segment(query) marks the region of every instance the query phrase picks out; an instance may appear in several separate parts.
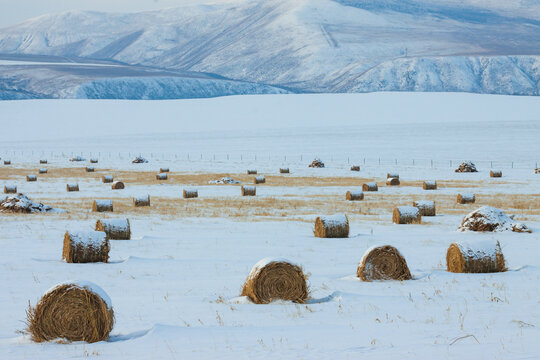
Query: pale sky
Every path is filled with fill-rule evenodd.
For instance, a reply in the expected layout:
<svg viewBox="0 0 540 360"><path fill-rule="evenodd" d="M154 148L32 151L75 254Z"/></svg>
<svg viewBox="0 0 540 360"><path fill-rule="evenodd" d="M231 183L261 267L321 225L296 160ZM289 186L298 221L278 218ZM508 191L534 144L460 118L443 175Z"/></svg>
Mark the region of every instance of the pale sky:
<svg viewBox="0 0 540 360"><path fill-rule="evenodd" d="M50 13L57 13L72 10L86 10L116 12L134 12L175 7L188 4L199 3L216 2L216 0L0 0L0 28L16 24L30 18Z"/></svg>

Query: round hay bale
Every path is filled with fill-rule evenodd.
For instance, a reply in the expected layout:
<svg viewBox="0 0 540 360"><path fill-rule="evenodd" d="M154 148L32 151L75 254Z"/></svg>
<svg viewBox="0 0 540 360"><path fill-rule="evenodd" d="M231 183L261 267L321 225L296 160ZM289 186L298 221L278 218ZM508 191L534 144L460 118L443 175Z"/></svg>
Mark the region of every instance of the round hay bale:
<svg viewBox="0 0 540 360"><path fill-rule="evenodd" d="M103 175L102 178L102 182L105 183L113 183L114 179L115 178L111 175Z"/></svg>
<svg viewBox="0 0 540 360"><path fill-rule="evenodd" d="M27 182L33 182L37 181L37 176L35 175L27 175L26 178Z"/></svg>
<svg viewBox="0 0 540 360"><path fill-rule="evenodd" d="M423 189L426 190L436 190L437 188L437 182L435 181L424 181L423 184Z"/></svg>
<svg viewBox="0 0 540 360"><path fill-rule="evenodd" d="M394 178L399 179L399 174L394 172L390 172L392 173L387 173L387 179Z"/></svg>
<svg viewBox="0 0 540 360"><path fill-rule="evenodd" d="M48 173L48 169L44 168L40 168L42 169L39 169L39 174L46 174Z"/></svg>
<svg viewBox="0 0 540 360"><path fill-rule="evenodd" d="M421 223L421 217L419 209L415 207L411 206L400 206L393 209L393 223L398 224L408 224Z"/></svg>
<svg viewBox="0 0 540 360"><path fill-rule="evenodd" d="M290 172L289 168L280 168L280 173L283 174L289 174Z"/></svg>
<svg viewBox="0 0 540 360"><path fill-rule="evenodd" d="M105 232L110 240L130 240L131 236L130 223L128 219L101 219L96 222L95 230Z"/></svg>
<svg viewBox="0 0 540 360"><path fill-rule="evenodd" d="M363 281L388 280L397 280L401 281L406 280L411 280L412 278L410 271L404 258L396 248L389 245L371 248L366 251L361 260L357 269L357 276Z"/></svg>
<svg viewBox="0 0 540 360"><path fill-rule="evenodd" d="M133 202L135 207L139 207L150 206L150 196L148 195L144 196L136 197L133 198Z"/></svg>
<svg viewBox="0 0 540 360"><path fill-rule="evenodd" d="M86 172L95 172L95 168L93 167L86 167Z"/></svg>
<svg viewBox="0 0 540 360"><path fill-rule="evenodd" d="M457 197L457 203L460 204L464 204L475 203L475 194L458 194Z"/></svg>
<svg viewBox="0 0 540 360"><path fill-rule="evenodd" d="M257 170L255 169L248 169L247 172L248 175L255 175L257 174Z"/></svg>
<svg viewBox="0 0 540 360"><path fill-rule="evenodd" d="M38 162L41 164L46 164L49 162L45 159L42 159Z"/></svg>
<svg viewBox="0 0 540 360"><path fill-rule="evenodd" d="M530 233L533 231L524 224L516 221L501 210L490 206L483 206L478 209L471 212L464 217L461 224L457 230L464 231L491 232L496 232L509 231L523 233Z"/></svg>
<svg viewBox="0 0 540 360"><path fill-rule="evenodd" d="M110 248L108 238L106 233L102 231L80 231L78 232L66 231L64 238L62 257L67 263L79 263L108 262Z"/></svg>
<svg viewBox="0 0 540 360"><path fill-rule="evenodd" d="M265 176L258 176L254 178L254 184L258 184L265 183L266 181Z"/></svg>
<svg viewBox="0 0 540 360"><path fill-rule="evenodd" d="M167 173L158 173L160 174L156 174L156 180L161 181L168 180L168 176Z"/></svg>
<svg viewBox="0 0 540 360"><path fill-rule="evenodd" d="M362 185L362 190L365 191L378 191L378 187L376 183L374 182L370 182L372 183L366 183Z"/></svg>
<svg viewBox="0 0 540 360"><path fill-rule="evenodd" d="M168 167L166 168L160 168L160 173L167 173L169 172L169 168Z"/></svg>
<svg viewBox="0 0 540 360"><path fill-rule="evenodd" d="M114 190L124 189L125 187L124 183L120 181L115 181L114 183L113 181L111 188Z"/></svg>
<svg viewBox="0 0 540 360"><path fill-rule="evenodd" d="M245 185L241 186L241 192L242 196L255 196L256 194L256 187L254 186L250 186Z"/></svg>
<svg viewBox="0 0 540 360"><path fill-rule="evenodd" d="M346 200L353 201L362 200L364 199L364 195L363 191L347 191L346 196Z"/></svg>
<svg viewBox="0 0 540 360"><path fill-rule="evenodd" d="M80 281L76 281L58 285L46 292L34 308L30 307L27 311L27 331L35 342L51 341L57 339L66 339L70 341L84 341L90 343L107 340L114 324L114 314L110 299L106 292L93 283Z"/></svg>
<svg viewBox="0 0 540 360"><path fill-rule="evenodd" d="M497 178L502 177L502 171L500 170L491 170L490 173L490 177L493 178Z"/></svg>
<svg viewBox="0 0 540 360"><path fill-rule="evenodd" d="M281 300L292 301L298 303L303 303L309 298L309 292L305 276L301 267L284 259L263 259L253 267L244 284L241 295L249 297L255 304L266 304L276 300Z"/></svg>
<svg viewBox="0 0 540 360"><path fill-rule="evenodd" d="M387 178L386 183L386 185L392 186L396 186L400 185L400 181L399 178Z"/></svg>
<svg viewBox="0 0 540 360"><path fill-rule="evenodd" d="M421 216L436 216L436 210L435 203L434 201L426 200L421 200L417 201L414 201L413 204L414 207L418 208L419 212Z"/></svg>
<svg viewBox="0 0 540 360"><path fill-rule="evenodd" d="M4 165L11 165L11 161L9 160L5 160L3 161Z"/></svg>
<svg viewBox="0 0 540 360"><path fill-rule="evenodd" d="M183 192L183 198L187 199L188 198L197 198L198 196L198 190L196 189L184 189Z"/></svg>
<svg viewBox="0 0 540 360"><path fill-rule="evenodd" d="M16 194L17 192L17 186L15 185L5 185L4 188L4 193L7 194Z"/></svg>
<svg viewBox="0 0 540 360"><path fill-rule="evenodd" d="M94 163L92 164L98 163L98 159L96 158L91 158L90 161L90 163Z"/></svg>
<svg viewBox="0 0 540 360"><path fill-rule="evenodd" d="M77 184L67 184L66 186L67 192L78 192L79 190L79 185Z"/></svg>
<svg viewBox="0 0 540 360"><path fill-rule="evenodd" d="M351 166L350 170L353 171L360 171L360 166L354 165L352 166Z"/></svg>
<svg viewBox="0 0 540 360"><path fill-rule="evenodd" d="M349 223L348 219L346 215L335 215L331 216L320 216L316 218L315 223L314 233L315 237L326 238L347 238L349 235Z"/></svg>
<svg viewBox="0 0 540 360"><path fill-rule="evenodd" d="M499 242L490 240L480 240L472 244L464 242L457 243L453 243L448 247L446 258L448 271L456 273L485 273L502 272L506 271L505 260Z"/></svg>
<svg viewBox="0 0 540 360"><path fill-rule="evenodd" d="M92 208L94 212L113 212L113 204L112 200L94 200Z"/></svg>

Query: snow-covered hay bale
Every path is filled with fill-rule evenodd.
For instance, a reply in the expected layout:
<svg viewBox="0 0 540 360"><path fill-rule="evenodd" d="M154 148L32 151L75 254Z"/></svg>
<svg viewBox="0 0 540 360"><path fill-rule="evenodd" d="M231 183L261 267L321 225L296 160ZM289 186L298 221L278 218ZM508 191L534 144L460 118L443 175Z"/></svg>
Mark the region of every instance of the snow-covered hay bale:
<svg viewBox="0 0 540 360"><path fill-rule="evenodd" d="M400 281L413 279L405 259L395 247L389 245L371 248L366 251L357 269L357 276L363 281L386 280L398 280Z"/></svg>
<svg viewBox="0 0 540 360"><path fill-rule="evenodd" d="M42 159L38 162L41 164L46 164L49 162L45 159Z"/></svg>
<svg viewBox="0 0 540 360"><path fill-rule="evenodd" d="M17 194L9 196L4 199L0 201L0 212L26 213L30 213L51 212L54 210L51 206L45 205L41 203L35 203L22 193Z"/></svg>
<svg viewBox="0 0 540 360"><path fill-rule="evenodd" d="M265 176L256 176L254 179L254 183L257 184L265 183L266 181Z"/></svg>
<svg viewBox="0 0 540 360"><path fill-rule="evenodd" d="M114 181L111 186L112 189L115 190L123 189L125 188L125 184L121 181Z"/></svg>
<svg viewBox="0 0 540 360"><path fill-rule="evenodd" d="M95 212L113 212L113 204L112 200L94 200L92 210Z"/></svg>
<svg viewBox="0 0 540 360"><path fill-rule="evenodd" d="M456 273L485 273L502 272L506 271L505 260L499 242L490 240L476 241L473 243L459 242L461 243L453 243L448 247L446 258L448 271Z"/></svg>
<svg viewBox="0 0 540 360"><path fill-rule="evenodd" d="M148 161L144 158L141 156L137 156L136 158L132 160L132 163L135 164L148 163Z"/></svg>
<svg viewBox="0 0 540 360"><path fill-rule="evenodd" d="M535 174L540 174L540 166L538 169L537 167L534 171Z"/></svg>
<svg viewBox="0 0 540 360"><path fill-rule="evenodd" d="M95 172L95 168L93 167L86 167L86 172Z"/></svg>
<svg viewBox="0 0 540 360"><path fill-rule="evenodd" d="M160 173L167 173L169 172L169 168L168 167L166 168L160 168Z"/></svg>
<svg viewBox="0 0 540 360"><path fill-rule="evenodd" d="M314 233L315 237L324 238L347 238L349 235L349 222L347 216L343 214L338 215L328 216L320 216L316 218L315 222Z"/></svg>
<svg viewBox="0 0 540 360"><path fill-rule="evenodd" d="M113 183L114 179L115 178L111 175L103 175L102 178L102 182L105 183Z"/></svg>
<svg viewBox="0 0 540 360"><path fill-rule="evenodd" d="M364 199L364 195L363 191L357 190L359 191L347 191L346 196L346 200L353 201L362 200Z"/></svg>
<svg viewBox="0 0 540 360"><path fill-rule="evenodd" d="M98 163L98 159L96 158L91 158L90 161L90 163L94 163L92 164Z"/></svg>
<svg viewBox="0 0 540 360"><path fill-rule="evenodd" d="M56 286L45 293L34 308L30 307L27 311L27 331L35 342L51 341L57 339L73 341L84 341L90 343L107 340L114 324L114 313L109 296L98 286L90 282L82 281L71 281Z"/></svg>
<svg viewBox="0 0 540 360"><path fill-rule="evenodd" d="M38 172L40 173L38 174L46 174L48 173L48 169L44 168L40 168Z"/></svg>
<svg viewBox="0 0 540 360"><path fill-rule="evenodd" d="M254 186L243 185L241 188L241 192L242 196L255 196L256 194L256 187Z"/></svg>
<svg viewBox="0 0 540 360"><path fill-rule="evenodd" d="M79 162L86 161L86 159L80 156L77 156L70 158L69 161L74 162Z"/></svg>
<svg viewBox="0 0 540 360"><path fill-rule="evenodd" d="M156 180L161 181L168 180L168 174L166 173L158 173L160 174L156 174Z"/></svg>
<svg viewBox="0 0 540 360"><path fill-rule="evenodd" d="M276 300L281 300L292 301L298 303L303 303L309 298L309 292L305 276L301 267L284 259L273 259L267 258L260 261L253 267L244 284L241 296L248 296L255 304L266 304Z"/></svg>
<svg viewBox="0 0 540 360"><path fill-rule="evenodd" d="M455 172L461 173L465 173L478 172L474 163L470 161L466 161L459 165L459 166L456 170L455 168Z"/></svg>
<svg viewBox="0 0 540 360"><path fill-rule="evenodd" d="M37 176L35 175L27 175L26 177L26 181L29 182L33 182L37 181Z"/></svg>
<svg viewBox="0 0 540 360"><path fill-rule="evenodd" d="M95 230L105 232L110 240L130 240L131 236L130 223L128 219L101 219L96 222Z"/></svg>
<svg viewBox="0 0 540 360"><path fill-rule="evenodd" d="M460 204L466 204L475 203L475 194L465 193L463 194L458 194L457 197L457 203Z"/></svg>
<svg viewBox="0 0 540 360"><path fill-rule="evenodd" d="M434 201L426 200L419 200L413 202L413 206L417 208L418 208L419 212L421 216L436 216L436 210L435 203Z"/></svg>
<svg viewBox="0 0 540 360"><path fill-rule="evenodd" d="M4 160L3 163L5 165L11 165L11 161L9 160Z"/></svg>
<svg viewBox="0 0 540 360"><path fill-rule="evenodd" d="M309 167L314 168L324 168L325 166L325 164L319 158L315 158L309 166Z"/></svg>
<svg viewBox="0 0 540 360"><path fill-rule="evenodd" d="M102 231L77 231L79 232L66 231L64 238L62 258L68 263L79 263L108 262L110 248L108 238L106 233Z"/></svg>
<svg viewBox="0 0 540 360"><path fill-rule="evenodd" d="M378 188L377 183L373 182L369 182L371 183L366 183L362 185L362 190L365 191L378 191Z"/></svg>
<svg viewBox="0 0 540 360"><path fill-rule="evenodd" d="M290 172L289 168L280 168L280 173L283 174L289 174Z"/></svg>
<svg viewBox="0 0 540 360"><path fill-rule="evenodd" d="M502 210L489 206L483 206L478 209L470 213L464 217L458 230L463 231L495 232L509 231L530 233L531 231L525 224L514 221L511 217L505 214Z"/></svg>
<svg viewBox="0 0 540 360"><path fill-rule="evenodd" d="M387 173L387 179L394 178L400 179L399 178L399 174L395 172L389 172L391 173Z"/></svg>
<svg viewBox="0 0 540 360"><path fill-rule="evenodd" d="M356 165L352 165L354 166L351 166L350 171L360 171L360 166Z"/></svg>
<svg viewBox="0 0 540 360"><path fill-rule="evenodd" d="M197 198L198 196L198 190L196 189L183 189L183 198L187 199L188 198Z"/></svg>
<svg viewBox="0 0 540 360"><path fill-rule="evenodd" d="M67 184L66 186L67 192L78 192L79 190L79 185L75 183L76 184Z"/></svg>
<svg viewBox="0 0 540 360"><path fill-rule="evenodd" d="M396 186L400 185L400 181L399 178L387 178L386 183L386 185L392 186Z"/></svg>
<svg viewBox="0 0 540 360"><path fill-rule="evenodd" d="M408 224L421 223L421 216L420 212L418 208L413 206L400 206L393 209L393 223L398 224Z"/></svg>
<svg viewBox="0 0 540 360"><path fill-rule="evenodd" d="M150 196L148 195L144 195L146 196L142 196L134 197L133 199L133 203L135 207L141 207L150 206Z"/></svg>
<svg viewBox="0 0 540 360"><path fill-rule="evenodd" d="M436 190L437 188L437 182L435 181L424 181L423 184L423 189L426 190Z"/></svg>
<svg viewBox="0 0 540 360"><path fill-rule="evenodd" d="M258 173L256 169L248 169L247 172L248 175L256 175Z"/></svg>
<svg viewBox="0 0 540 360"><path fill-rule="evenodd" d="M15 185L5 185L4 188L4 193L7 194L16 194L17 192L17 186Z"/></svg>
<svg viewBox="0 0 540 360"><path fill-rule="evenodd" d="M490 177L493 178L497 178L502 177L502 170L491 170L490 173Z"/></svg>

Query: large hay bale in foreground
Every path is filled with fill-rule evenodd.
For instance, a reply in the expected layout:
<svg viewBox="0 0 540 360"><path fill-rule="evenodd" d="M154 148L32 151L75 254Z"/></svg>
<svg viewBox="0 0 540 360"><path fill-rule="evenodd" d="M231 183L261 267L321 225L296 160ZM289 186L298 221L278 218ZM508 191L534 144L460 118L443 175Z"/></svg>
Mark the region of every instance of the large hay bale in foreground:
<svg viewBox="0 0 540 360"><path fill-rule="evenodd" d="M476 241L473 243L459 242L461 243L453 243L448 247L446 258L448 271L456 273L485 273L502 272L506 271L505 260L499 242L490 240Z"/></svg>
<svg viewBox="0 0 540 360"><path fill-rule="evenodd" d="M110 240L130 240L131 236L130 223L128 219L101 219L96 222L95 230L105 232Z"/></svg>
<svg viewBox="0 0 540 360"><path fill-rule="evenodd" d="M115 181L114 183L113 181L111 188L114 190L124 189L125 187L124 183L121 181Z"/></svg>
<svg viewBox="0 0 540 360"><path fill-rule="evenodd" d="M419 200L413 202L413 206L417 208L418 208L419 212L421 216L436 216L436 210L435 203L434 201L426 200Z"/></svg>
<svg viewBox="0 0 540 360"><path fill-rule="evenodd" d="M4 193L7 194L16 194L17 192L17 186L15 185L5 185L4 188Z"/></svg>
<svg viewBox="0 0 540 360"><path fill-rule="evenodd" d="M67 192L78 192L79 190L79 185L77 184L67 184L66 186Z"/></svg>
<svg viewBox="0 0 540 360"><path fill-rule="evenodd" d="M255 196L256 194L256 187L254 186L243 185L242 187L241 185L241 192L242 196Z"/></svg>
<svg viewBox="0 0 540 360"><path fill-rule="evenodd" d="M495 232L509 231L518 232L523 232L528 233L532 232L525 224L514 221L513 218L505 214L502 210L489 206L483 206L478 209L470 213L463 218L462 223L458 229L458 230L463 231Z"/></svg>
<svg viewBox="0 0 540 360"><path fill-rule="evenodd" d="M110 246L109 245L109 240L106 233L102 231L80 231L78 232L66 231L64 238L62 258L68 263L79 263L108 262Z"/></svg>
<svg viewBox="0 0 540 360"><path fill-rule="evenodd" d="M258 184L265 183L266 181L265 176L258 176L254 178L254 184Z"/></svg>
<svg viewBox="0 0 540 360"><path fill-rule="evenodd" d="M393 209L393 223L398 224L408 224L421 223L421 217L419 209L415 207L411 206L400 206Z"/></svg>
<svg viewBox="0 0 540 360"><path fill-rule="evenodd" d="M290 172L289 168L280 168L280 173L283 174L289 174Z"/></svg>
<svg viewBox="0 0 540 360"><path fill-rule="evenodd" d="M188 198L197 198L198 196L198 190L196 189L184 189L183 192L183 198L187 199Z"/></svg>
<svg viewBox="0 0 540 360"><path fill-rule="evenodd" d="M42 159L38 162L41 164L46 164L49 162L45 159Z"/></svg>
<svg viewBox="0 0 540 360"><path fill-rule="evenodd" d="M352 165L354 166L351 166L350 170L353 171L360 171L360 166L356 165Z"/></svg>
<svg viewBox="0 0 540 360"><path fill-rule="evenodd" d="M305 276L301 267L284 259L271 259L267 258L260 261L253 267L244 284L241 295L249 297L255 304L266 304L276 300L281 300L292 301L298 303L303 303L309 298L309 292Z"/></svg>
<svg viewBox="0 0 540 360"><path fill-rule="evenodd" d="M33 182L37 181L37 176L35 175L27 175L26 177L26 181L29 182Z"/></svg>
<svg viewBox="0 0 540 360"><path fill-rule="evenodd" d="M167 173L169 172L169 168L168 167L166 168L160 168L160 173Z"/></svg>
<svg viewBox="0 0 540 360"><path fill-rule="evenodd" d="M378 188L377 183L373 182L369 182L371 183L366 183L362 185L362 190L365 191L378 191Z"/></svg>
<svg viewBox="0 0 540 360"><path fill-rule="evenodd" d="M316 218L315 222L314 233L315 237L326 238L347 238L349 235L349 222L347 216L343 214L338 215L328 216L320 216Z"/></svg>
<svg viewBox="0 0 540 360"><path fill-rule="evenodd" d="M29 307L27 311L27 331L35 342L51 341L56 339L74 341L84 341L90 343L107 340L114 324L114 314L110 299L104 290L92 283L84 281L76 281L58 285L46 292L34 308Z"/></svg>
<svg viewBox="0 0 540 360"><path fill-rule="evenodd" d="M255 169L248 169L247 172L248 175L255 175L257 174L257 170Z"/></svg>
<svg viewBox="0 0 540 360"><path fill-rule="evenodd" d="M389 172L391 173L387 173L387 179L394 178L400 179L399 178L399 174L395 172Z"/></svg>
<svg viewBox="0 0 540 360"><path fill-rule="evenodd" d="M134 196L133 201L135 207L139 207L150 206L150 198L149 194L144 196L135 197Z"/></svg>
<svg viewBox="0 0 540 360"><path fill-rule="evenodd" d="M105 183L112 183L114 181L114 177L111 175L103 175L102 178L102 182Z"/></svg>
<svg viewBox="0 0 540 360"><path fill-rule="evenodd" d="M467 173L478 172L474 163L470 161L466 161L466 162L461 163L457 169L455 169L455 172L462 173Z"/></svg>
<svg viewBox="0 0 540 360"><path fill-rule="evenodd" d="M437 188L437 182L435 181L424 181L423 184L423 189L426 190L436 190Z"/></svg>
<svg viewBox="0 0 540 360"><path fill-rule="evenodd" d="M413 279L412 278L410 271L404 258L396 248L389 245L371 248L366 251L361 260L357 269L357 276L363 281L386 280L398 280L400 281Z"/></svg>
<svg viewBox="0 0 540 360"><path fill-rule="evenodd" d="M168 174L166 173L158 173L160 174L156 174L156 180L161 181L168 180Z"/></svg>
<svg viewBox="0 0 540 360"><path fill-rule="evenodd" d="M39 170L39 174L46 174L48 173L48 169L44 168L40 168Z"/></svg>
<svg viewBox="0 0 540 360"><path fill-rule="evenodd" d="M457 197L457 203L460 204L464 204L475 203L475 194L465 193L463 194L458 194Z"/></svg>
<svg viewBox="0 0 540 360"><path fill-rule="evenodd" d="M399 178L387 178L386 183L386 185L392 186L396 186L400 185L400 181Z"/></svg>
<svg viewBox="0 0 540 360"><path fill-rule="evenodd" d="M500 170L491 170L490 173L490 177L493 178L497 178L502 177L502 171Z"/></svg>
<svg viewBox="0 0 540 360"><path fill-rule="evenodd" d="M113 212L113 204L112 200L94 200L92 208L94 212Z"/></svg>
<svg viewBox="0 0 540 360"><path fill-rule="evenodd" d="M364 195L363 191L359 191L347 191L346 196L346 200L353 201L362 200L364 199Z"/></svg>
<svg viewBox="0 0 540 360"><path fill-rule="evenodd" d="M86 172L95 172L95 168L93 167L86 167Z"/></svg>

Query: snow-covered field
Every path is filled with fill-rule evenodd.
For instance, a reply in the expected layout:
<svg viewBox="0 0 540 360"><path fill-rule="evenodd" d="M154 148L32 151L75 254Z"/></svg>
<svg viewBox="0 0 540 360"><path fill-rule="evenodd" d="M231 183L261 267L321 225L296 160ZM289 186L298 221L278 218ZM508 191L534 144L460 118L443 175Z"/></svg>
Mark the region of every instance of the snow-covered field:
<svg viewBox="0 0 540 360"><path fill-rule="evenodd" d="M53 101L0 102L0 125L5 135L0 146L0 186L14 184L33 200L65 209L66 213L16 215L0 213L1 314L0 359L94 358L98 359L267 358L357 358L535 359L540 352L540 259L540 174L532 174L540 152L540 102L539 98L451 94L381 94L256 96L161 102ZM117 320L109 341L90 344L32 343L27 336L16 332L25 328L25 310L53 285L72 279L90 280L102 287L111 298ZM265 257L287 258L301 265L309 277L311 299L305 304L279 302L258 306L239 296L243 283L254 264ZM131 219L132 241L112 241L109 264L67 264L60 260L65 230L91 230L99 217ZM487 240L500 241L509 271L495 274L456 274L446 272L445 254L450 242ZM356 276L357 265L367 248L378 245L395 245L407 260L413 281L361 282ZM498 207L532 229L533 233L472 233L456 231L464 215L484 204ZM392 208L423 199L436 200L438 215L418 225L392 225ZM314 217L346 212L352 224L349 239L319 239L312 235ZM253 177L244 173L253 167L266 177L266 184L258 184L256 198L241 198L239 185L210 185L207 181L227 175L251 185ZM346 190L358 190L366 181L377 181L380 190L357 202L345 202ZM89 211L93 198L113 199L116 212L102 216ZM100 158L94 174L83 171L88 162L68 162L71 155ZM472 174L453 173L458 161L475 160L480 172ZM98 180L104 173L126 182L125 190L113 190ZM130 197L149 193L153 201L151 208L133 208ZM457 205L455 195L466 192L477 194L476 205ZM383 186L387 172L399 172L402 185L394 187ZM25 182L25 176L45 167L50 171L35 182ZM169 180L158 183L154 178L160 167L170 167ZM198 188L199 199L182 200L183 188ZM422 180L437 180L440 189L428 192L421 189ZM318 155L328 166L321 170L306 167ZM490 163L503 171L503 178L489 178ZM79 182L81 192L66 193L66 183ZM145 164L130 164L139 153L150 161ZM348 171L353 163L361 166L360 173ZM290 167L291 174L279 174L279 167ZM9 157L13 165L1 165ZM49 164L38 164L45 157Z"/></svg>

